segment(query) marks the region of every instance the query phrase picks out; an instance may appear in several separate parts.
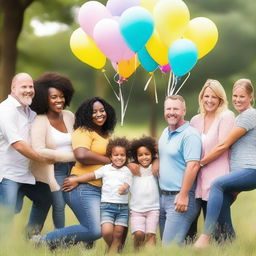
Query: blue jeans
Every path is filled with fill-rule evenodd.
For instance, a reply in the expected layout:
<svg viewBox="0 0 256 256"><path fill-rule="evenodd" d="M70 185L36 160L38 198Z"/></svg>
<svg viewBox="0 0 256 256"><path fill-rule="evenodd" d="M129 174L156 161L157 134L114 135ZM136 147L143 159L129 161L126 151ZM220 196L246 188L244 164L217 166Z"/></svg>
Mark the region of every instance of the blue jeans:
<svg viewBox="0 0 256 256"><path fill-rule="evenodd" d="M50 207L51 205L51 193L48 184L43 183L38 181L35 185L29 184L24 184L12 181L4 178L0 184L0 205L3 205L8 211L8 218L10 221L13 217L15 212L17 213L22 210L23 199L25 195L33 202L28 223L26 228L27 234L29 237L34 234L38 234L42 229Z"/></svg>
<svg viewBox="0 0 256 256"><path fill-rule="evenodd" d="M207 212L203 232L204 234L211 235L216 227L217 221L220 217L225 219L225 216L220 216L225 214L223 212L223 207L227 209L224 212L230 211L230 204L226 198L233 197L232 192L236 192L247 191L252 190L256 188L256 169L243 169L241 170L233 171L227 174L216 179L211 186L210 190L210 194L207 206Z"/></svg>
<svg viewBox="0 0 256 256"><path fill-rule="evenodd" d="M52 192L52 213L53 221L55 228L63 228L65 225L65 205L66 203L64 197L64 192L60 189L61 190ZM54 170L55 178L58 184L62 187L65 178L69 175L70 171L74 164L75 163L71 162L64 163L59 162L54 164Z"/></svg>
<svg viewBox="0 0 256 256"><path fill-rule="evenodd" d="M101 238L100 212L101 188L85 183L86 184L81 184L76 188L69 192L64 193L65 200L76 216L80 224L81 225L75 225L59 229L57 229L54 231L46 234L43 238L51 247L55 247L64 244L74 244L81 241L89 242Z"/></svg>
<svg viewBox="0 0 256 256"><path fill-rule="evenodd" d="M235 236L235 232L232 224L230 208L231 204L235 201L233 195L229 194L225 194L224 197L223 203L219 217L217 221L215 229L213 232L213 236L217 242L221 242L226 240L228 239L232 240ZM204 220L207 214L207 201L200 199L196 199L196 202L198 206L199 211L197 216L193 222L188 233L186 237L187 242L194 242L192 241L196 238L197 232L197 223L202 209L204 217Z"/></svg>
<svg viewBox="0 0 256 256"><path fill-rule="evenodd" d="M160 234L162 238L162 244L168 244L172 242L175 242L179 244L183 243L191 224L197 215L198 209L196 203L195 196L194 192L189 192L189 199L188 210L182 213L175 211L175 206L174 202L176 195L166 195L162 194L160 198L160 217L159 221L160 229Z"/></svg>
<svg viewBox="0 0 256 256"><path fill-rule="evenodd" d="M102 201L100 211L101 209L101 224L107 223L111 223L114 225L118 225L126 227L128 227L129 211L129 209L128 204L111 203L105 202L103 202Z"/></svg>

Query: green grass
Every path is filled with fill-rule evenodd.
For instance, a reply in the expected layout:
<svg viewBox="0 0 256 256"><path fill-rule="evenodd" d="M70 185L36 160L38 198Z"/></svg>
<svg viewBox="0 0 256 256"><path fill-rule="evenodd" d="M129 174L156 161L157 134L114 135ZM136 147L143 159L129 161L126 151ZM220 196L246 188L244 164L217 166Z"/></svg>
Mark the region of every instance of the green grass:
<svg viewBox="0 0 256 256"><path fill-rule="evenodd" d="M156 248L145 249L135 255L141 256L166 255L185 256L183 255L198 256L204 255L209 256L229 256L227 255L245 256L256 255L256 215L255 217L256 207L255 203L256 199L256 192L242 192L232 207L232 213L234 226L237 233L237 239L231 244L220 246L213 244L208 248L199 250L192 247L193 246L180 247L173 245L162 247L158 236L158 240ZM38 256L53 255L48 249L47 247L35 248L31 242L25 240L23 232L25 226L29 215L30 202L26 201L23 209L21 213L15 217L13 227L5 228L5 232L2 233L0 239L0 256ZM81 243L68 249L59 249L54 254L64 256L85 256L83 255L93 256L104 255L105 249L105 245L103 239L98 240L94 249L88 250L85 249ZM123 254L125 256L134 255L132 243L132 237L129 232ZM76 219L68 207L66 210L67 221L66 226L78 223ZM42 233L50 232L53 228L53 227L50 213L48 217ZM200 227L202 224L202 219L200 222Z"/></svg>

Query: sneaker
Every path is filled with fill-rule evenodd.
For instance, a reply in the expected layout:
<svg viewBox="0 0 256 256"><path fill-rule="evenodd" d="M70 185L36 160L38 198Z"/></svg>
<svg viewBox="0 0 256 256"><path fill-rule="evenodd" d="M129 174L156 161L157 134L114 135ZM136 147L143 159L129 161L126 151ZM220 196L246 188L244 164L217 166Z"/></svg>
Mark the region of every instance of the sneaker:
<svg viewBox="0 0 256 256"><path fill-rule="evenodd" d="M39 234L37 235L33 235L30 239L30 240L34 245L35 247L39 247L45 245L46 245L46 241L44 240L44 236Z"/></svg>

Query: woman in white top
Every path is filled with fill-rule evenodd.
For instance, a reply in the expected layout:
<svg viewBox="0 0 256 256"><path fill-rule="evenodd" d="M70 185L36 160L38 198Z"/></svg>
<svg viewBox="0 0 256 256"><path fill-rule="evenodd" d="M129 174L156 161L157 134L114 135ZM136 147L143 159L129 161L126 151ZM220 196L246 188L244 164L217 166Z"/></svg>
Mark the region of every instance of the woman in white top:
<svg viewBox="0 0 256 256"><path fill-rule="evenodd" d="M156 234L157 228L159 221L159 210L160 208L158 183L156 178L152 173L152 163L156 156L157 153L156 148L156 143L154 139L150 137L143 137L133 141L131 145L131 153L135 162L139 165L139 176L133 176L133 181L132 185L130 189L131 195L130 205L131 213L131 230L134 237L134 247L137 251L145 242L145 245L156 245Z"/></svg>
<svg viewBox="0 0 256 256"><path fill-rule="evenodd" d="M34 162L32 165L32 171L36 179L48 183L52 192L53 221L55 228L62 228L65 224L65 216L64 214L65 202L61 188L64 180L68 175L73 165L74 157L71 142L71 134L73 130L74 118L73 113L64 109L71 101L74 91L71 81L66 77L54 72L48 72L41 75L35 82L35 95L31 107L37 114L37 116L32 125L31 133L32 147L42 156L52 159L54 164L47 165Z"/></svg>

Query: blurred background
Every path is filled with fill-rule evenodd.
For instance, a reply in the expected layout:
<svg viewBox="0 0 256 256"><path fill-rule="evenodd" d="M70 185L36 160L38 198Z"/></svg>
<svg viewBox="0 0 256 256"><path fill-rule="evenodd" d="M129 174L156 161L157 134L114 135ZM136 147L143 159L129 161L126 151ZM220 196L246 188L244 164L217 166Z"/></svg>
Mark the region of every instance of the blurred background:
<svg viewBox="0 0 256 256"><path fill-rule="evenodd" d="M79 61L71 52L69 45L69 40L73 31L79 27L76 17L79 8L86 0L0 0L0 101L4 99L10 91L10 82L13 75L19 72L27 72L35 79L42 73L48 71L56 71L69 77L73 83L76 91L70 109L75 112L82 101L89 97L100 96L109 101L116 109L120 123L120 104L114 95L110 85L101 70L97 70ZM190 11L191 19L200 16L210 18L217 26L219 34L219 39L214 49L208 54L197 62L196 66L192 70L189 78L179 93L187 100L187 121L198 112L198 94L206 79L211 78L219 80L226 90L230 102L231 88L235 80L242 77L250 78L255 84L256 78L256 2L252 0L213 0L209 1L203 0L184 0ZM169 76L168 74L162 74L159 70L154 73L159 104L155 103L153 83L149 83L149 88L144 92L144 87L151 76L140 66L130 78L122 85L125 98L131 93L123 127L118 126L117 133L126 134L133 137L149 134L157 138L165 125L163 114L163 101L165 97ZM104 69L106 75L114 88L118 88L114 79L115 73L109 61ZM106 5L106 1L99 1Z"/></svg>

